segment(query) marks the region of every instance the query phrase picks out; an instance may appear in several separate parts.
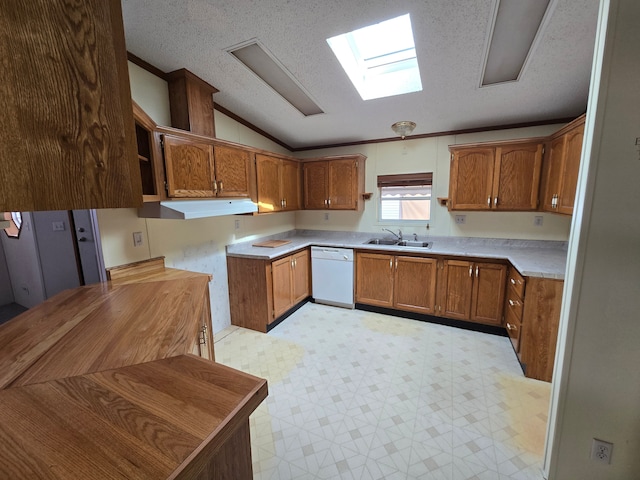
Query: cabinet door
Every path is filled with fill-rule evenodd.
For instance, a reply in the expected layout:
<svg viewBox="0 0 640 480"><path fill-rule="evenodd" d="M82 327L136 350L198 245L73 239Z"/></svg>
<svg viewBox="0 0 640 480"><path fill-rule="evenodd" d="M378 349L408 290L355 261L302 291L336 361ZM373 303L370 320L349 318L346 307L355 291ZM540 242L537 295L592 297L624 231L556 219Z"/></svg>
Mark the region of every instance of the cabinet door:
<svg viewBox="0 0 640 480"><path fill-rule="evenodd" d="M444 282L444 300L441 315L449 318L467 320L470 318L471 308L473 277L473 264L467 261L451 260L444 260L444 268L442 278Z"/></svg>
<svg viewBox="0 0 640 480"><path fill-rule="evenodd" d="M493 193L493 208L501 210L525 211L529 210L533 211L537 209L543 146L542 142L509 146L501 146L496 149L496 157Z"/></svg>
<svg viewBox="0 0 640 480"><path fill-rule="evenodd" d="M549 155L547 159L546 178L546 183L542 201L542 207L544 211L557 212L556 201L559 195L560 187L560 181L564 165L566 138L564 135L553 140L550 145Z"/></svg>
<svg viewBox="0 0 640 480"><path fill-rule="evenodd" d="M282 208L280 192L280 160L271 156L256 154L257 196L258 194L258 208L260 213L269 212L280 211Z"/></svg>
<svg viewBox="0 0 640 480"><path fill-rule="evenodd" d="M310 294L310 257L309 250L304 250L293 255L293 268L292 291L293 305L294 305L308 297Z"/></svg>
<svg viewBox="0 0 640 480"><path fill-rule="evenodd" d="M213 162L213 149L212 145L170 135L164 135L164 148L168 193L168 197L214 197L216 187L214 179Z"/></svg>
<svg viewBox="0 0 640 480"><path fill-rule="evenodd" d="M357 253L356 258L356 302L365 304L391 308L393 305L393 282L394 278L393 265L393 256L384 254Z"/></svg>
<svg viewBox="0 0 640 480"><path fill-rule="evenodd" d="M328 166L327 162L309 162L303 164L303 177L304 209L324 209L328 208L327 202L328 196Z"/></svg>
<svg viewBox="0 0 640 480"><path fill-rule="evenodd" d="M248 197L250 194L250 172L252 155L249 151L238 148L219 145L214 145L215 171L215 178L217 182L217 197Z"/></svg>
<svg viewBox="0 0 640 480"><path fill-rule="evenodd" d="M584 124L566 134L566 143L563 170L560 185L560 192L557 211L560 213L572 215L574 207L577 185L578 174L579 170L584 132Z"/></svg>
<svg viewBox="0 0 640 480"><path fill-rule="evenodd" d="M300 165L297 161L285 160L281 160L281 165L280 180L283 210L300 210Z"/></svg>
<svg viewBox="0 0 640 480"><path fill-rule="evenodd" d="M332 160L328 162L328 204L330 209L357 210L358 194L357 161L349 159L347 160Z"/></svg>
<svg viewBox="0 0 640 480"><path fill-rule="evenodd" d="M450 210L489 210L492 205L492 194L494 171L494 148L468 148L453 151L451 168L449 197L450 201Z"/></svg>
<svg viewBox="0 0 640 480"><path fill-rule="evenodd" d="M476 263L473 268L474 279L473 284L472 306L470 320L483 324L494 325L501 325L504 302L504 295L506 282L507 270L506 265L486 263Z"/></svg>
<svg viewBox="0 0 640 480"><path fill-rule="evenodd" d="M293 258L289 256L272 263L272 278L273 300L273 318L276 318L288 310L293 305L292 296L292 278Z"/></svg>
<svg viewBox="0 0 640 480"><path fill-rule="evenodd" d="M436 301L436 280L437 268L435 259L414 257L399 256L395 257L394 306L395 308L427 314L434 314Z"/></svg>
<svg viewBox="0 0 640 480"><path fill-rule="evenodd" d="M0 144L0 211L60 210L138 207L142 205L141 177L137 158L135 133L120 1L87 0L80 2L42 0L25 2L0 2L2 67L2 87L0 91L0 125L2 140Z"/></svg>

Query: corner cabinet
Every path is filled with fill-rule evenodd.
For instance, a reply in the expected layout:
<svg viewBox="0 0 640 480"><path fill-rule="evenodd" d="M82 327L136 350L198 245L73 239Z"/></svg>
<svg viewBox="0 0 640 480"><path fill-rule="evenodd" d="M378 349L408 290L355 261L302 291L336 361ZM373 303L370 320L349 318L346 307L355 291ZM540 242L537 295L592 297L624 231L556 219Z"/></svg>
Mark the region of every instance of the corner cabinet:
<svg viewBox="0 0 640 480"><path fill-rule="evenodd" d="M303 160L303 190L304 202L303 206L305 210L321 209L348 210L362 211L364 207L362 196L364 192L365 173L364 164L366 157L362 155L346 155L348 156L328 157L320 159Z"/></svg>
<svg viewBox="0 0 640 480"><path fill-rule="evenodd" d="M0 93L0 126L2 137L0 144L0 211L31 211L137 207L142 205L142 192L136 145L121 6L120 0L89 0L78 2L55 0L24 2L0 2L1 44L3 64Z"/></svg>
<svg viewBox="0 0 640 480"><path fill-rule="evenodd" d="M514 141L485 144L462 145L450 146L451 162L449 193L449 210L521 211L535 211L538 207L538 194L544 149L544 139L529 139L525 141Z"/></svg>
<svg viewBox="0 0 640 480"><path fill-rule="evenodd" d="M440 276L438 280L439 290L439 302L437 314L449 318L479 323L484 325L501 326L503 321L503 307L507 270L507 266L502 264L450 259L443 259L440 264Z"/></svg>
<svg viewBox="0 0 640 480"><path fill-rule="evenodd" d="M579 168L580 164L584 131L585 116L583 115L552 136L550 141L549 154L545 161L543 177L543 197L542 210L550 212L568 215L572 215L575 201Z"/></svg>
<svg viewBox="0 0 640 480"><path fill-rule="evenodd" d="M227 262L231 324L262 332L266 332L275 321L307 299L310 294L310 256L309 249L304 249L281 258L272 260L246 258L238 257L227 257Z"/></svg>
<svg viewBox="0 0 640 480"><path fill-rule="evenodd" d="M297 161L261 154L256 154L256 168L258 211L264 213L298 210L300 209L300 166Z"/></svg>

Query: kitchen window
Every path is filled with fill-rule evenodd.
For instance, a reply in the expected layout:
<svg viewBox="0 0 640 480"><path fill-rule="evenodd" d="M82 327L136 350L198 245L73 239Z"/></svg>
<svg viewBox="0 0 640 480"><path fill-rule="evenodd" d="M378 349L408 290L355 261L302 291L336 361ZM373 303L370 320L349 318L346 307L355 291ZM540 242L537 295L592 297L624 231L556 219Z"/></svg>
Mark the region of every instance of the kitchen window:
<svg viewBox="0 0 640 480"><path fill-rule="evenodd" d="M381 175L376 178L380 193L379 216L379 221L408 222L424 222L430 220L432 185L432 172L423 173L388 175Z"/></svg>

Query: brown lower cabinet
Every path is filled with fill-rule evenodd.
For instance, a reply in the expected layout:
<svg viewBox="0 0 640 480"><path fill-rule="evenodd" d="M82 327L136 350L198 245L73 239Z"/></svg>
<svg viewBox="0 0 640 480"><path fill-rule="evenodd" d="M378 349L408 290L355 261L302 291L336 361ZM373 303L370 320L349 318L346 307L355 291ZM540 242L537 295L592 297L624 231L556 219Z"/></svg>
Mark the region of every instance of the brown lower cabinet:
<svg viewBox="0 0 640 480"><path fill-rule="evenodd" d="M359 252L356 256L356 302L371 305L389 308L393 308L427 314L434 314L436 299L436 283L437 267L435 259L429 258Z"/></svg>
<svg viewBox="0 0 640 480"><path fill-rule="evenodd" d="M356 254L356 302L364 304L439 316L497 326L502 325L503 302L507 267L503 264L476 262L451 259L439 260L435 258L361 252Z"/></svg>
<svg viewBox="0 0 640 480"><path fill-rule="evenodd" d="M526 282L522 320L522 330L520 340L520 361L524 364L525 374L528 377L551 382L553 372L564 282L562 280L542 278L534 278L528 277Z"/></svg>
<svg viewBox="0 0 640 480"><path fill-rule="evenodd" d="M474 322L486 325L497 326L502 325L504 293L507 268L505 264L450 259L441 260L439 284L439 302L437 314L449 318Z"/></svg>
<svg viewBox="0 0 640 480"><path fill-rule="evenodd" d="M307 248L281 258L272 260L232 257L227 257L227 263L231 320L231 324L266 333L268 326L284 313L307 298L310 294L310 254Z"/></svg>

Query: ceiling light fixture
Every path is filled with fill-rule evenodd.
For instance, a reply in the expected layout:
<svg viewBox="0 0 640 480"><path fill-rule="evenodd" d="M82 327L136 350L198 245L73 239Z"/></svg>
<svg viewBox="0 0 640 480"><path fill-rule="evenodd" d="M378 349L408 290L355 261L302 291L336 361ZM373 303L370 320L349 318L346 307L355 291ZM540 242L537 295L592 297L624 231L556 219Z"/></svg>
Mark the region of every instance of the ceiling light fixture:
<svg viewBox="0 0 640 480"><path fill-rule="evenodd" d="M415 128L416 127L416 123L412 121L400 121L395 123L391 126L392 130L398 135L400 135L403 140L406 136L410 135Z"/></svg>

